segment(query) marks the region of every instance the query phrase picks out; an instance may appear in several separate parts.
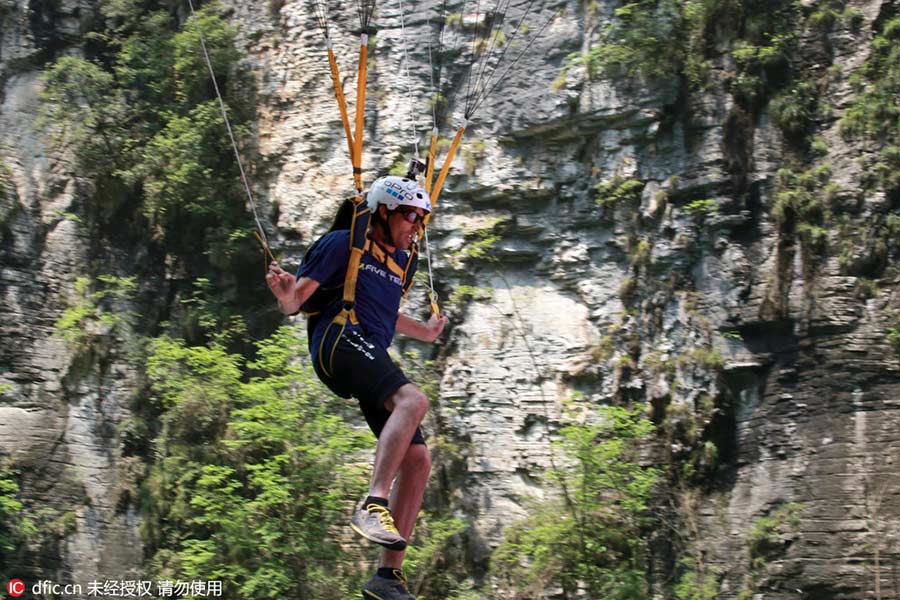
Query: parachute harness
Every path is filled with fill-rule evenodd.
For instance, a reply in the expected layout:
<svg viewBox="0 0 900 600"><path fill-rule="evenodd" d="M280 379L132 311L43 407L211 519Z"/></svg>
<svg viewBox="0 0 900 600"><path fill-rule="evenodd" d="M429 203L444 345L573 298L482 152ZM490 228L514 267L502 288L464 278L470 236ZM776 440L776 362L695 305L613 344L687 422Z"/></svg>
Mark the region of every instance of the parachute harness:
<svg viewBox="0 0 900 600"><path fill-rule="evenodd" d="M352 200L352 217L350 225L350 260L342 289L341 310L330 325L339 325L342 332L347 322L358 323L354 309L356 285L362 257L367 251L394 271L402 271L403 296L407 296L418 262L418 244L412 244L406 268L402 269L367 236L372 214L365 201L362 183L362 150L367 73L368 35L375 32L370 23L375 7L375 0L356 0L360 26L360 40L354 130L351 129L347 105L328 27L327 0L312 0L316 19L325 39L331 77L350 156L356 193ZM432 132L425 177L425 190L430 195L432 210L436 204L464 132L476 110L501 82L554 18L561 13L562 7L554 13L496 80L497 64L512 44L505 45L493 67L488 66L500 36L494 35L495 21L502 21L511 0L498 0L497 10L493 11L488 22L490 46L480 65L473 86L471 68L467 75L465 111L460 125L451 143L436 182L432 182L438 138L437 113L438 94L434 83L431 44L428 48L432 94ZM256 225L255 235L268 258L274 260L243 165L224 102L218 85L201 26L198 22L199 40ZM404 66L410 103L412 138L417 163L419 155L405 28L403 2L398 0ZM422 223L428 267L429 296L433 314L440 314L434 289L431 254L428 242L427 225L432 215L429 211ZM192 0L187 0L192 18L198 20ZM514 40L523 23L520 19L512 36ZM473 36L472 49L473 64L477 46ZM525 13L529 12L534 0L529 0ZM440 36L442 47L444 31L442 27ZM478 0L476 18L481 7ZM441 10L446 12L446 0Z"/></svg>

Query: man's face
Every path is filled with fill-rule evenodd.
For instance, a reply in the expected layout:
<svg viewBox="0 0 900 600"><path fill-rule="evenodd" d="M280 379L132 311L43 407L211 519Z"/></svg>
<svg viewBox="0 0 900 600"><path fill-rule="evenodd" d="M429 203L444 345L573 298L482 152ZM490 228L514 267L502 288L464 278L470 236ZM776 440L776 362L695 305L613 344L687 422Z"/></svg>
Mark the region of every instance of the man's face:
<svg viewBox="0 0 900 600"><path fill-rule="evenodd" d="M409 249L419 231L419 224L426 212L421 208L405 206L401 206L388 216L388 222L393 240L397 247L404 250Z"/></svg>

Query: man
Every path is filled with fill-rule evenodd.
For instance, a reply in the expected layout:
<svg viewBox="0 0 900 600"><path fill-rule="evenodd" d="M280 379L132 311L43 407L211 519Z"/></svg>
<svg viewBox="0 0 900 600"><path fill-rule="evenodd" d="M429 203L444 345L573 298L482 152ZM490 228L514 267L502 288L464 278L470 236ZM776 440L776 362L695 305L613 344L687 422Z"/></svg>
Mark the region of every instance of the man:
<svg viewBox="0 0 900 600"><path fill-rule="evenodd" d="M419 426L428 407L428 399L421 390L411 383L386 352L396 332L430 343L442 333L448 318L433 315L426 324L398 312L403 293L401 277L409 259L406 252L415 241L421 223L431 207L427 193L411 179L389 176L375 180L366 198L373 217L369 234L374 248L361 257L354 307L359 324L334 327L331 320L342 310L341 294L332 294L333 301L310 324L310 352L317 375L337 396L357 398L362 412L378 440L369 494L352 518L351 527L363 537L386 548L379 571L363 586L364 600L415 600L408 591L402 569L405 546L412 533L430 473L431 459ZM266 280L284 314L295 314L317 290L339 290L343 284L349 260L350 231L341 229L328 233L315 244L305 258L296 278L272 262Z"/></svg>

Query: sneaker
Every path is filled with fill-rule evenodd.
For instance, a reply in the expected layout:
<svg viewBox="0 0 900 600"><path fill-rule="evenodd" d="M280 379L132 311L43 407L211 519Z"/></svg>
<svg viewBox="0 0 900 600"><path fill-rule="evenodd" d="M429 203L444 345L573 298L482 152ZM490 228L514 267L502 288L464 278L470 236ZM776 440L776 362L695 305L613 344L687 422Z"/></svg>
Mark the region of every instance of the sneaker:
<svg viewBox="0 0 900 600"><path fill-rule="evenodd" d="M388 549L397 551L406 549L407 542L399 533L394 524L393 518L388 508L376 504L370 503L356 512L351 520L350 527L361 536Z"/></svg>
<svg viewBox="0 0 900 600"><path fill-rule="evenodd" d="M389 579L380 577L375 575L366 583L362 589L362 595L364 600L415 600L408 590L408 582L400 570L394 570L394 574L400 579Z"/></svg>

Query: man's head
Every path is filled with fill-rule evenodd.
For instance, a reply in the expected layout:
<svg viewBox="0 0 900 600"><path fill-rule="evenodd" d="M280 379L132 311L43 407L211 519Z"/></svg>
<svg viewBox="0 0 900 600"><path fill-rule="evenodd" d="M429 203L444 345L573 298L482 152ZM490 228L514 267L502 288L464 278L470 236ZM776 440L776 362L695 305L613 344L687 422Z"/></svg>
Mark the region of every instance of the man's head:
<svg viewBox="0 0 900 600"><path fill-rule="evenodd" d="M431 211L431 203L427 192L412 179L396 176L388 176L377 179L372 185L367 196L368 205L374 216L375 222L382 227L383 243L406 250L411 246L419 230L421 220Z"/></svg>

